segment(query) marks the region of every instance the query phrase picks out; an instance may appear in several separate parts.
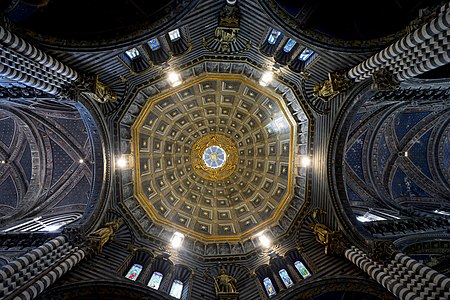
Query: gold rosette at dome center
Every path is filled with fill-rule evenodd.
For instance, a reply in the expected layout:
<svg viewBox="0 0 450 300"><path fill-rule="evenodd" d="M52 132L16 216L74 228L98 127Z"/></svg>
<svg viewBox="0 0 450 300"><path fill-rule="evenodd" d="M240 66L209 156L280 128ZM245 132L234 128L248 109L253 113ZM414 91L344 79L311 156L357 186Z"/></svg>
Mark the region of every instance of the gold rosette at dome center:
<svg viewBox="0 0 450 300"><path fill-rule="evenodd" d="M209 134L202 137L194 143L191 152L191 160L194 171L204 179L212 181L217 181L225 179L231 175L236 168L238 161L238 152L236 147L231 139L221 134ZM223 149L226 155L226 159L222 166L215 168L209 167L205 162L203 158L206 149L212 146L217 146Z"/></svg>

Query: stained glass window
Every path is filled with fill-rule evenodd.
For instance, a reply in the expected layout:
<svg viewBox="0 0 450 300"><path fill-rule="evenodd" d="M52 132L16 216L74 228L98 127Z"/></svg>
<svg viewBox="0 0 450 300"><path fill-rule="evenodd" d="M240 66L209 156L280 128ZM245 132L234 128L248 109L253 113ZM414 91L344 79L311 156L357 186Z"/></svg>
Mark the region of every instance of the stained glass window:
<svg viewBox="0 0 450 300"><path fill-rule="evenodd" d="M160 48L160 44L157 38L153 38L155 39L150 40L148 43L152 51L155 51L159 49Z"/></svg>
<svg viewBox="0 0 450 300"><path fill-rule="evenodd" d="M265 287L267 293L269 297L276 295L276 292L274 287L269 277L265 277L267 278L264 278L263 283Z"/></svg>
<svg viewBox="0 0 450 300"><path fill-rule="evenodd" d="M163 274L162 274L158 272L154 272L151 277L148 283L148 286L153 289L158 290L160 285L163 278Z"/></svg>
<svg viewBox="0 0 450 300"><path fill-rule="evenodd" d="M274 45L281 34L281 32L275 29L272 29L272 30L267 39L268 43L273 45L273 43Z"/></svg>
<svg viewBox="0 0 450 300"><path fill-rule="evenodd" d="M279 269L279 274L284 283L286 287L287 288L291 287L294 284L289 275L285 269L281 269L280 271Z"/></svg>
<svg viewBox="0 0 450 300"><path fill-rule="evenodd" d="M295 45L296 43L293 39L289 39L287 43L285 45L283 49L284 52L290 52Z"/></svg>
<svg viewBox="0 0 450 300"><path fill-rule="evenodd" d="M311 276L311 274L307 269L302 262L298 261L297 260L294 264L294 265L304 279L305 279L310 276Z"/></svg>
<svg viewBox="0 0 450 300"><path fill-rule="evenodd" d="M134 264L130 269L126 275L125 277L131 280L136 281L137 278L142 270L142 266L138 264Z"/></svg>
<svg viewBox="0 0 450 300"><path fill-rule="evenodd" d="M169 295L174 297L178 299L180 299L182 294L183 287L183 283L182 282L178 280L174 280L170 291Z"/></svg>
<svg viewBox="0 0 450 300"><path fill-rule="evenodd" d="M131 49L130 49L125 52L127 56L131 59L133 59L139 56L140 54L137 48L133 48Z"/></svg>
<svg viewBox="0 0 450 300"><path fill-rule="evenodd" d="M180 38L180 33L179 29L174 29L176 30L173 30L169 32L168 32L170 40L173 41L179 38Z"/></svg>
<svg viewBox="0 0 450 300"><path fill-rule="evenodd" d="M303 49L303 50L298 57L298 59L302 61L305 61L315 52L308 48L307 48Z"/></svg>
<svg viewBox="0 0 450 300"><path fill-rule="evenodd" d="M226 160L226 153L221 147L212 145L214 146L212 146L208 147L204 152L202 158L207 167L215 169L223 166Z"/></svg>

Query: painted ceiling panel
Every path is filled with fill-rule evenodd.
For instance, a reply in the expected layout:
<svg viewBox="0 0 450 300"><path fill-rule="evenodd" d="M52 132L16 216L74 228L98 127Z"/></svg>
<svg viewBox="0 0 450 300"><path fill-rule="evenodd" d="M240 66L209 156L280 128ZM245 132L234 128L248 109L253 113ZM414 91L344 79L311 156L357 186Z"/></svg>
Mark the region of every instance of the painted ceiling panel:
<svg viewBox="0 0 450 300"><path fill-rule="evenodd" d="M15 121L11 118L0 113L0 141L4 143L8 148L10 147L14 136L15 126Z"/></svg>
<svg viewBox="0 0 450 300"><path fill-rule="evenodd" d="M58 180L68 169L74 162L74 160L67 154L65 150L58 145L55 141L51 140L52 153L53 157L53 172L52 185L54 185Z"/></svg>
<svg viewBox="0 0 450 300"><path fill-rule="evenodd" d="M380 139L378 147L378 155L377 168L378 174L383 174L386 166L386 164L391 154L386 142L385 134L383 133Z"/></svg>
<svg viewBox="0 0 450 300"><path fill-rule="evenodd" d="M25 147L24 151L20 160L20 163L23 169L27 180L28 180L29 183L31 179L32 166L32 162L30 145L29 145L28 141L24 141L25 145L24 147Z"/></svg>
<svg viewBox="0 0 450 300"><path fill-rule="evenodd" d="M347 195L348 199L351 201L363 201L363 199L356 193L347 185L346 187Z"/></svg>
<svg viewBox="0 0 450 300"><path fill-rule="evenodd" d="M56 121L60 124L74 137L76 141L82 145L86 144L87 134L85 129L85 125L82 120L78 116L77 118L73 118L69 119L58 118Z"/></svg>
<svg viewBox="0 0 450 300"><path fill-rule="evenodd" d="M419 168L421 172L431 179L432 177L428 163L428 157L427 153L428 153L427 149L431 133L431 130L428 130L425 134L421 136L419 140L408 150L408 158Z"/></svg>
<svg viewBox="0 0 450 300"><path fill-rule="evenodd" d="M392 183L391 188L392 194L394 199L398 198L407 197L421 197L430 198L432 197L422 189L412 180L405 175L401 168L397 168Z"/></svg>
<svg viewBox="0 0 450 300"><path fill-rule="evenodd" d="M13 208L17 207L18 201L18 193L12 177L8 176L4 181L0 183L0 187L1 203L3 205L9 206Z"/></svg>
<svg viewBox="0 0 450 300"><path fill-rule="evenodd" d="M403 137L407 134L409 130L421 120L431 113L429 112L412 112L410 113L399 113L396 117L394 121L395 130L398 141L401 141Z"/></svg>
<svg viewBox="0 0 450 300"><path fill-rule="evenodd" d="M83 177L71 190L64 198L64 200L55 206L59 207L67 205L74 205L87 204L88 200L89 200L90 194L91 186L86 177Z"/></svg>
<svg viewBox="0 0 450 300"><path fill-rule="evenodd" d="M354 172L358 175L359 178L364 181L363 162L363 152L362 154L363 149L364 141L367 134L367 130L366 132L357 138L350 148L347 150L346 155L346 161Z"/></svg>

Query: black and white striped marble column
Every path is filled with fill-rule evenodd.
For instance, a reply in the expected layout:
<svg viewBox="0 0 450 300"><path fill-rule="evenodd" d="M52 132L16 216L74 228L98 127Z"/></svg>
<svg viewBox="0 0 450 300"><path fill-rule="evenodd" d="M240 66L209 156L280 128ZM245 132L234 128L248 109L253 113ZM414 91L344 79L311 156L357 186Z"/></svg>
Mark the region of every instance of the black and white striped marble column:
<svg viewBox="0 0 450 300"><path fill-rule="evenodd" d="M62 93L65 87L76 81L80 77L77 72L33 46L24 40L0 26L0 75L12 80L18 81L23 84L43 91L50 94L56 95Z"/></svg>
<svg viewBox="0 0 450 300"><path fill-rule="evenodd" d="M369 275L369 276L391 292L398 298L402 300L422 300L426 299L435 300L446 300L450 299L450 279L443 275L431 269L401 253L396 254L394 258L388 263L383 263L375 261L369 257L361 250L353 246L345 251L345 257L351 261Z"/></svg>
<svg viewBox="0 0 450 300"><path fill-rule="evenodd" d="M0 267L0 299L33 299L48 287L85 257L85 251L77 247L73 247L64 236L59 236L20 257L4 266Z"/></svg>
<svg viewBox="0 0 450 300"><path fill-rule="evenodd" d="M55 59L38 49L21 38L0 26L0 43L7 48L21 54L29 59L34 61L42 65L66 78L70 80L76 80L78 76L77 72Z"/></svg>
<svg viewBox="0 0 450 300"><path fill-rule="evenodd" d="M429 295L423 294L424 298L426 296L431 297L441 295L441 298L446 299L450 299L450 278L443 275L423 264L402 253L398 253L395 257L396 261L407 267L407 269L413 271L414 273L422 278L426 278L427 281L431 283L430 286ZM435 299L440 299L439 297Z"/></svg>
<svg viewBox="0 0 450 300"><path fill-rule="evenodd" d="M40 278L14 298L14 300L30 300L35 298L51 285L59 278L66 273L81 261L86 255L86 254L82 249L76 248L69 257L68 257L63 261L59 263L49 272Z"/></svg>
<svg viewBox="0 0 450 300"><path fill-rule="evenodd" d="M399 81L403 81L443 65L450 63L450 45L449 41L450 33L450 2L442 6L434 19L390 46L379 52L363 62L348 71L347 76L357 82L362 81L370 77L377 71L381 69L388 69Z"/></svg>

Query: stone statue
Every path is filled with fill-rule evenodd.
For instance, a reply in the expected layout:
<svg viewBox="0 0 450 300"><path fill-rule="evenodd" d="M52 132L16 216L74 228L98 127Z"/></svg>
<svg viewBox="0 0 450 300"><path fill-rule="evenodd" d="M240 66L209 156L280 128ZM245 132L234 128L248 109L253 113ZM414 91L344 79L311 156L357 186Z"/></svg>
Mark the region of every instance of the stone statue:
<svg viewBox="0 0 450 300"><path fill-rule="evenodd" d="M214 280L215 284L216 294L217 295L225 293L237 293L236 288L236 280L232 276L228 275L225 269L221 269L218 274Z"/></svg>

